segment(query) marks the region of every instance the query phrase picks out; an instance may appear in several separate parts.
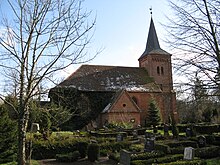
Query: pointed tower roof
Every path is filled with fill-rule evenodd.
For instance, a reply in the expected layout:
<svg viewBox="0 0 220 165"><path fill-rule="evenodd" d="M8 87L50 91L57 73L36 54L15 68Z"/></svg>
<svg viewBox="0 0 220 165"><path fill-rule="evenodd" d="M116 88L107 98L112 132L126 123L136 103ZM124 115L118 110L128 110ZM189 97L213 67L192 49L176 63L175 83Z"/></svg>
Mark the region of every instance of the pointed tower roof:
<svg viewBox="0 0 220 165"><path fill-rule="evenodd" d="M161 54L170 54L168 53L162 49L161 50L157 35L153 20L152 16L151 18L150 25L148 36L146 47L144 52L141 56L140 58L141 58L147 55L152 53Z"/></svg>

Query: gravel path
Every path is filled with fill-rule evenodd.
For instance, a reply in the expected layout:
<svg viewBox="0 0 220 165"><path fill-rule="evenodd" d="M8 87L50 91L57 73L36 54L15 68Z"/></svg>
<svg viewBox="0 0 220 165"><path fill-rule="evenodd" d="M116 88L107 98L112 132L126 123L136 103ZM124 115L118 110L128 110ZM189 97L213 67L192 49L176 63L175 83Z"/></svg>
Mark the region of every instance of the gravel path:
<svg viewBox="0 0 220 165"><path fill-rule="evenodd" d="M103 157L99 158L99 161L93 162L91 162L86 159L82 159L76 162L66 163L58 162L57 163L55 159L51 159L41 160L39 161L40 165L117 165L117 162L109 159L106 157Z"/></svg>

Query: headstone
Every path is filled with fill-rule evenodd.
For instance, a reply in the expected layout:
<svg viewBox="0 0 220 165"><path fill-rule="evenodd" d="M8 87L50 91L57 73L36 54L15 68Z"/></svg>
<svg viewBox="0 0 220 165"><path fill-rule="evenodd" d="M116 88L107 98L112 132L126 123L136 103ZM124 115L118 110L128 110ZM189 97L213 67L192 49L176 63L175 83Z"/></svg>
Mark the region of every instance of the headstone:
<svg viewBox="0 0 220 165"><path fill-rule="evenodd" d="M144 150L145 152L149 152L154 151L155 147L154 143L154 139L153 138L149 139L151 138L147 138L145 144Z"/></svg>
<svg viewBox="0 0 220 165"><path fill-rule="evenodd" d="M137 130L133 130L132 135L133 133L133 138L135 138L135 140L138 136Z"/></svg>
<svg viewBox="0 0 220 165"><path fill-rule="evenodd" d="M130 158L131 153L125 150L121 150L120 153L120 165L130 165L131 160L131 156Z"/></svg>
<svg viewBox="0 0 220 165"><path fill-rule="evenodd" d="M153 133L149 132L145 132L145 138L152 138L154 136Z"/></svg>
<svg viewBox="0 0 220 165"><path fill-rule="evenodd" d="M190 128L186 128L186 137L191 137L192 135L192 130Z"/></svg>
<svg viewBox="0 0 220 165"><path fill-rule="evenodd" d="M164 135L165 137L169 136L169 125L168 124L164 124Z"/></svg>
<svg viewBox="0 0 220 165"><path fill-rule="evenodd" d="M202 136L202 135L198 137L198 143L199 147L205 147L206 145L206 140L205 136Z"/></svg>
<svg viewBox="0 0 220 165"><path fill-rule="evenodd" d="M33 133L37 133L40 129L39 124L37 123L32 123L31 128L31 132Z"/></svg>
<svg viewBox="0 0 220 165"><path fill-rule="evenodd" d="M158 132L158 127L156 126L153 127L153 132L156 133Z"/></svg>
<svg viewBox="0 0 220 165"><path fill-rule="evenodd" d="M123 141L123 134L117 134L116 138L116 142L120 142Z"/></svg>
<svg viewBox="0 0 220 165"><path fill-rule="evenodd" d="M187 160L193 160L194 158L195 152L194 148L190 147L186 147L184 150L184 159Z"/></svg>

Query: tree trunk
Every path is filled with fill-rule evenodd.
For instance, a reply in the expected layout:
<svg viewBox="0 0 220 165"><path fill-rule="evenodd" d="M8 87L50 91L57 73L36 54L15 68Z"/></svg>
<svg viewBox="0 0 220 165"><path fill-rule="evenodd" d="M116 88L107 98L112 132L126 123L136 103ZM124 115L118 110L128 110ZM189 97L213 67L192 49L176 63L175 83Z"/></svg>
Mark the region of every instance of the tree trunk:
<svg viewBox="0 0 220 165"><path fill-rule="evenodd" d="M25 114L21 115L19 120L18 121L18 165L25 165L26 163L26 138L27 126L28 118L28 114L23 113Z"/></svg>

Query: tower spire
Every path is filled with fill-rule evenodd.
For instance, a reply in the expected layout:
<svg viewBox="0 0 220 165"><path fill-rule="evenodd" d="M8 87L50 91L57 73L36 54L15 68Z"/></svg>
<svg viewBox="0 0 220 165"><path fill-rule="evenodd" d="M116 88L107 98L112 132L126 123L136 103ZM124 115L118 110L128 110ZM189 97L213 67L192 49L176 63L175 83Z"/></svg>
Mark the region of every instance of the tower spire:
<svg viewBox="0 0 220 165"><path fill-rule="evenodd" d="M148 54L153 50L161 49L160 46L157 35L153 20L152 15L152 8L150 8L150 12L151 16L150 26L148 36L146 47L144 52L141 57L142 57Z"/></svg>

